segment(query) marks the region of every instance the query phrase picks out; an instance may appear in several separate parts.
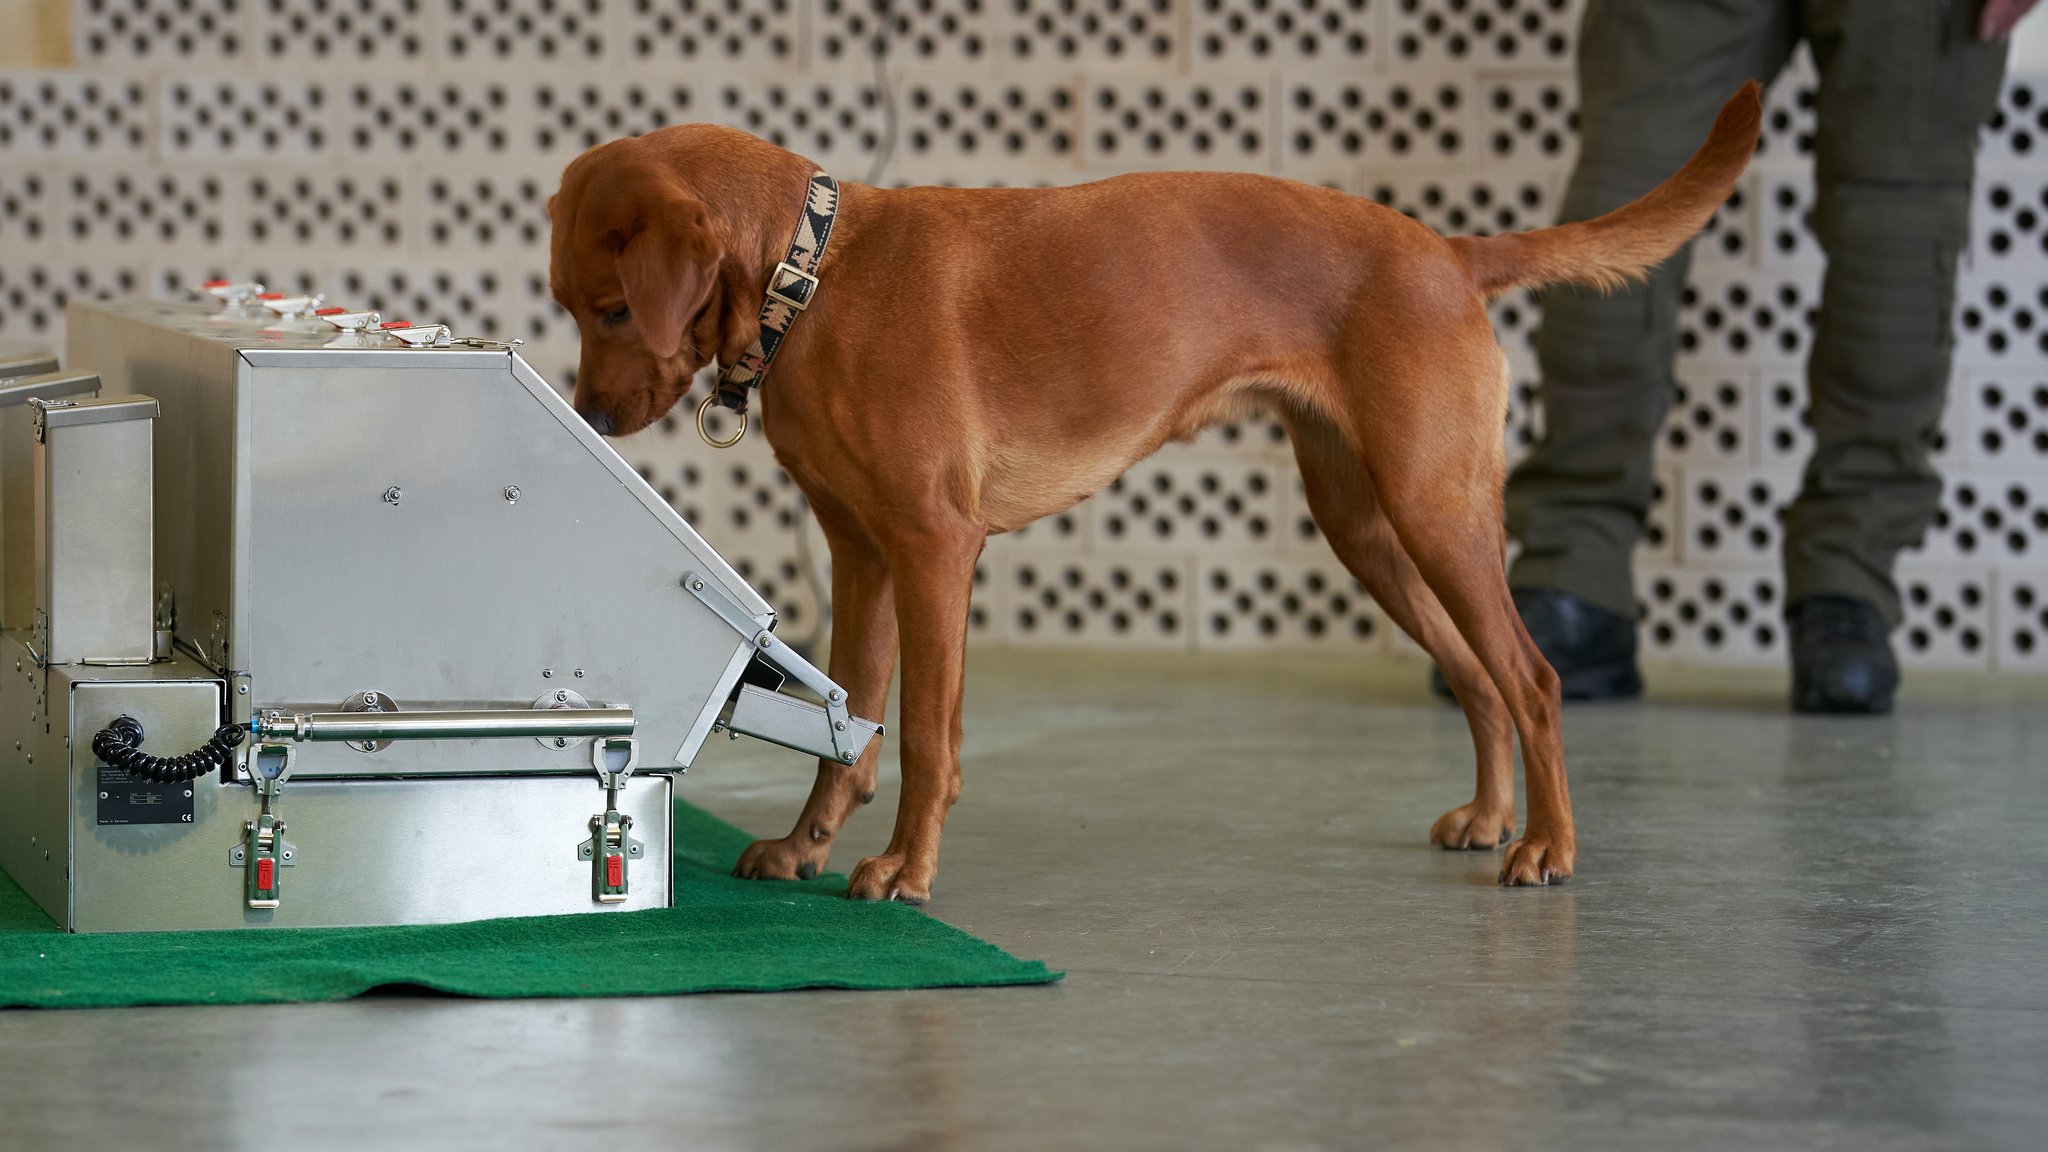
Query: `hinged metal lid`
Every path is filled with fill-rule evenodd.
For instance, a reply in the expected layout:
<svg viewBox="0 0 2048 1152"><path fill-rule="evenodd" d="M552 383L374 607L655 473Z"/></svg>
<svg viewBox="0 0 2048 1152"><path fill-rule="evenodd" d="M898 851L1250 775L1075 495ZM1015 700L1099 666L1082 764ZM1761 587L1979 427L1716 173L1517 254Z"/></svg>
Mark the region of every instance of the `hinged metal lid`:
<svg viewBox="0 0 2048 1152"><path fill-rule="evenodd" d="M6 380L0 387L0 408L22 404L34 399L55 400L76 396L96 394L101 388L101 378L97 372L58 372L54 370L15 379L8 379L4 365L0 365L0 380Z"/></svg>
<svg viewBox="0 0 2048 1152"><path fill-rule="evenodd" d="M0 381L8 381L21 377L55 374L59 369L59 360L52 354L34 354L20 357L0 357Z"/></svg>
<svg viewBox="0 0 2048 1152"><path fill-rule="evenodd" d="M79 400L55 400L39 396L30 401L39 411L38 423L45 427L55 428L143 419L154 419L160 415L160 406L155 399L145 396L108 397ZM97 388L97 376L93 379Z"/></svg>

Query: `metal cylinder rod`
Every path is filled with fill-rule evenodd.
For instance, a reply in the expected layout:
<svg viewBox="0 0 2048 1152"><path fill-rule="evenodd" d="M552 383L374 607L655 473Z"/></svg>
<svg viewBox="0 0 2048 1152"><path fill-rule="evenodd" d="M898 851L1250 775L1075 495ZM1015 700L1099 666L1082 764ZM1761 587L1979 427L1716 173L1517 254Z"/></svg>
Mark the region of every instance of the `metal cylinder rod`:
<svg viewBox="0 0 2048 1152"><path fill-rule="evenodd" d="M635 715L631 708L502 709L292 713L279 710L258 710L255 716L258 738L324 742L344 742L412 740L631 736L635 729Z"/></svg>

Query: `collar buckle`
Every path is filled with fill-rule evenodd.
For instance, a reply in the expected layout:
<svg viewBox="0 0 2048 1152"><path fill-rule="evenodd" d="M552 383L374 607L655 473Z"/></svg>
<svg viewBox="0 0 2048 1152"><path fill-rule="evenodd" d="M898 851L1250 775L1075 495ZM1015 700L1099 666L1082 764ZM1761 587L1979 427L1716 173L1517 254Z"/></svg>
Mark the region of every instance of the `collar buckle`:
<svg viewBox="0 0 2048 1152"><path fill-rule="evenodd" d="M838 204L839 186L825 171L813 171L803 209L785 257L769 275L759 316L760 331L753 343L734 362L723 367L711 397L698 411L699 433L713 446L724 447L736 442L745 431L748 393L760 385L795 320L814 299L821 279L812 269L822 268ZM726 442L711 439L704 419L711 402L725 407L742 416L741 430Z"/></svg>
<svg viewBox="0 0 2048 1152"><path fill-rule="evenodd" d="M815 274L806 272L786 260L779 263L771 277L766 293L767 297L787 305L799 312L806 310L818 287L819 279ZM801 296L790 295L788 290L795 289L797 282L804 285ZM796 283L786 282L783 277L793 278Z"/></svg>

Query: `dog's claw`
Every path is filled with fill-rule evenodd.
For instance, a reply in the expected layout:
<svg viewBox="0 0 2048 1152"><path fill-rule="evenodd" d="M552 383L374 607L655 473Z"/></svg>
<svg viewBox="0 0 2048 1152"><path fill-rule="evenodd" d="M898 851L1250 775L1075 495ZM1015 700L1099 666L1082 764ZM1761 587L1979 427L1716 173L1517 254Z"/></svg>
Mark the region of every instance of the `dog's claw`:
<svg viewBox="0 0 2048 1152"><path fill-rule="evenodd" d="M1575 844L1569 839L1559 840L1533 833L1509 845L1498 880L1504 886L1539 886L1563 883L1571 877L1575 861Z"/></svg>
<svg viewBox="0 0 2048 1152"><path fill-rule="evenodd" d="M732 874L743 879L807 880L815 877L823 868L829 856L829 843L818 843L807 836L800 839L793 836L780 839L755 841L741 854Z"/></svg>
<svg viewBox="0 0 2048 1152"><path fill-rule="evenodd" d="M1449 850L1493 850L1508 843L1516 832L1512 808L1502 811L1482 810L1474 803L1467 803L1447 813L1436 821L1430 833L1430 842Z"/></svg>
<svg viewBox="0 0 2048 1152"><path fill-rule="evenodd" d="M848 898L859 900L894 901L916 906L924 904L928 899L934 871L928 862L914 865L904 853L878 855L861 860L849 875Z"/></svg>

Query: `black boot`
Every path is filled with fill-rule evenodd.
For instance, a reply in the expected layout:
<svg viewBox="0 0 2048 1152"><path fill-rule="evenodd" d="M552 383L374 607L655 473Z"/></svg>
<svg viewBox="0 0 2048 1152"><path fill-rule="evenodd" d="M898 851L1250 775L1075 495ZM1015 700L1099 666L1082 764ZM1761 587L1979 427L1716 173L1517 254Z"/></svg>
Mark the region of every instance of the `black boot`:
<svg viewBox="0 0 2048 1152"><path fill-rule="evenodd" d="M1642 694L1642 681L1636 662L1637 642L1635 622L1558 589L1515 589L1512 598L1530 636L1560 678L1563 697L1568 700L1628 699ZM1447 699L1453 696L1439 668L1432 667L1430 680L1433 691Z"/></svg>
<svg viewBox="0 0 2048 1152"><path fill-rule="evenodd" d="M1888 642L1888 627L1876 606L1861 599L1832 595L1810 595L1787 607L1793 666L1792 707L1801 713L1889 714L1899 679L1898 665Z"/></svg>

